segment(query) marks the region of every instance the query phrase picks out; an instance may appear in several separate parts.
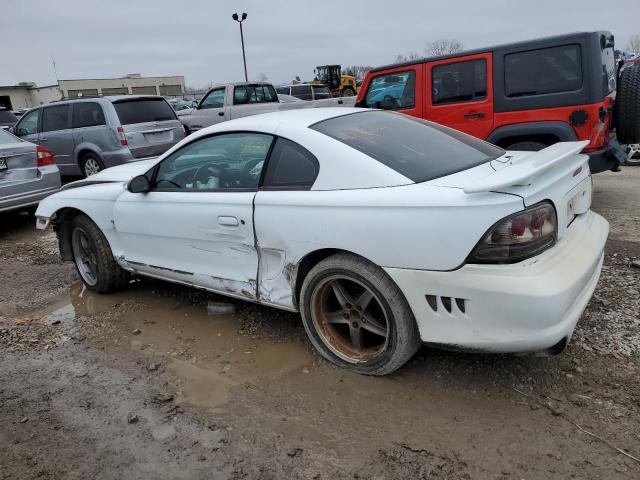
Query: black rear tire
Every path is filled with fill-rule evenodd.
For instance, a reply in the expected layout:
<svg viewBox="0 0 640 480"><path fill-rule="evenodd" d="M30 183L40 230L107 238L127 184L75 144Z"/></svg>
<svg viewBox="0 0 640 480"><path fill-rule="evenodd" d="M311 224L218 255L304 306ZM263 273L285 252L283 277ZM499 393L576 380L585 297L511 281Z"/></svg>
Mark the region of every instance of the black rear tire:
<svg viewBox="0 0 640 480"><path fill-rule="evenodd" d="M634 64L624 69L619 76L614 111L614 124L618 141L622 144L635 144L640 143L640 63L634 61Z"/></svg>
<svg viewBox="0 0 640 480"><path fill-rule="evenodd" d="M300 298L300 309L305 329L312 344L324 358L338 366L362 374L381 376L391 373L406 363L420 347L422 343L416 322L410 306L400 289L380 267L359 256L344 253L331 256L321 261L309 271L303 282ZM384 317L387 326L384 343L376 347L377 351L373 354L365 356L340 348L338 335L332 337L322 330L323 326L332 322L325 316L319 314L319 291L324 288L335 278L339 278L343 281L359 285L374 298L376 311ZM347 308L357 308L362 316L372 315L372 311L361 309L356 302ZM366 329L365 322L357 328ZM349 303L357 297L346 298Z"/></svg>
<svg viewBox="0 0 640 480"><path fill-rule="evenodd" d="M506 150L523 151L539 151L549 146L541 142L531 141L520 141L522 142L517 142L509 145L505 147Z"/></svg>
<svg viewBox="0 0 640 480"><path fill-rule="evenodd" d="M351 87L346 87L342 90L341 95L343 97L351 97L356 95L356 94L355 90Z"/></svg>
<svg viewBox="0 0 640 480"><path fill-rule="evenodd" d="M72 251L76 268L81 279L88 289L101 293L106 293L123 287L128 284L130 277L129 273L120 267L115 260L110 247L106 238L97 225L88 217L84 215L78 215L72 220L71 226ZM81 252L74 244L74 236L82 236L86 243L86 252ZM89 276L83 264L88 263L83 261L83 257L89 257L93 272Z"/></svg>

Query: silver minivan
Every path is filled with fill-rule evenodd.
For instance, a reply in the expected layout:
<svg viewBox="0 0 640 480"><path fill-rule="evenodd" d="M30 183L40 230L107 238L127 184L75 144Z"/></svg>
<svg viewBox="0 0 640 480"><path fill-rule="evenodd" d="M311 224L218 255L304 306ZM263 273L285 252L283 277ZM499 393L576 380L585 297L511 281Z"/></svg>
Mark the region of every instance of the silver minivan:
<svg viewBox="0 0 640 480"><path fill-rule="evenodd" d="M105 168L160 155L185 137L184 130L174 111L164 98L159 96L126 95L120 96L88 97L59 101L37 107L25 113L11 131L20 138L45 147L52 151L62 175L92 175Z"/></svg>

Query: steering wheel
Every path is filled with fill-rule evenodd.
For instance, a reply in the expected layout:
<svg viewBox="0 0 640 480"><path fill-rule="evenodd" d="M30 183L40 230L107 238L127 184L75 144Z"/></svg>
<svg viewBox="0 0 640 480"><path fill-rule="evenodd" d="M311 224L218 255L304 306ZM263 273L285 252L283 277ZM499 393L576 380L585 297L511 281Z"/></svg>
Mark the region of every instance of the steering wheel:
<svg viewBox="0 0 640 480"><path fill-rule="evenodd" d="M383 97L382 103L381 101L382 107L384 109L389 109L400 108L401 106L399 102L396 98L388 94Z"/></svg>
<svg viewBox="0 0 640 480"><path fill-rule="evenodd" d="M198 181L203 184L206 184L211 176L217 177L219 181L219 187L227 187L231 186L229 176L226 170L221 167L217 166L207 165L203 165L197 169L194 175L193 179L194 183Z"/></svg>

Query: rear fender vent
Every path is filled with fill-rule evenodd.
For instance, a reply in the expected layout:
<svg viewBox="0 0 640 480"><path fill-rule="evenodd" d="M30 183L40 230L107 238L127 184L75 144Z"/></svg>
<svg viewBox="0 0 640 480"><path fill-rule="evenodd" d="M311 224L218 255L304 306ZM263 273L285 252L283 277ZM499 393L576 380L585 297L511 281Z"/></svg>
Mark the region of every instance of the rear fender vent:
<svg viewBox="0 0 640 480"><path fill-rule="evenodd" d="M468 300L459 298L433 295L425 295L426 301L433 312L437 313L439 309L442 309L448 313L457 313L456 310L466 316L467 310L467 304Z"/></svg>

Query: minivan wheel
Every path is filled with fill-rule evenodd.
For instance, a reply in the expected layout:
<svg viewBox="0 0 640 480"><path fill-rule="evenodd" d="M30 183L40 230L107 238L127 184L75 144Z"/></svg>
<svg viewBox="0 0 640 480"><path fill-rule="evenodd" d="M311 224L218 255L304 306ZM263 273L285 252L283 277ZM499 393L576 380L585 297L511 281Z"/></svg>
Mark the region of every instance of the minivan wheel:
<svg viewBox="0 0 640 480"><path fill-rule="evenodd" d="M382 269L363 258L348 254L336 254L322 261L312 268L303 282L300 298L300 308L305 329L311 342L323 357L336 365L362 374L383 375L391 373L408 361L422 344L413 314L404 296L397 286Z"/></svg>
<svg viewBox="0 0 640 480"><path fill-rule="evenodd" d="M634 62L634 64L624 69L619 76L613 115L614 124L618 141L622 144L635 144L640 143L640 62Z"/></svg>
<svg viewBox="0 0 640 480"><path fill-rule="evenodd" d="M88 154L83 157L82 164L82 170L85 177L88 177L97 173L104 169L104 167L100 159L92 154Z"/></svg>
<svg viewBox="0 0 640 480"><path fill-rule="evenodd" d="M85 215L79 215L71 221L71 248L76 269L86 287L91 290L104 293L120 288L127 284L129 280L129 274L119 266L113 257L109 244L97 225Z"/></svg>

